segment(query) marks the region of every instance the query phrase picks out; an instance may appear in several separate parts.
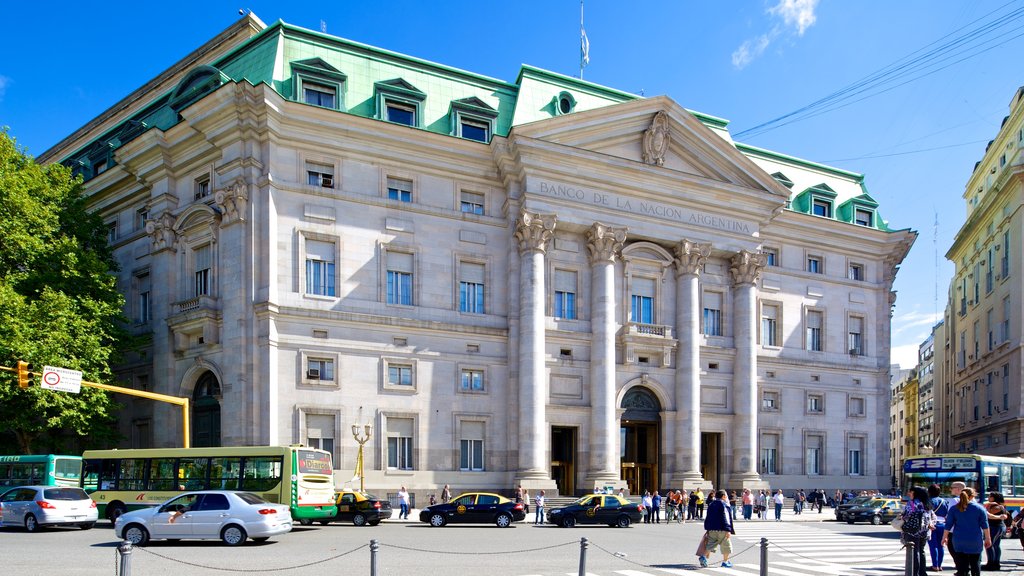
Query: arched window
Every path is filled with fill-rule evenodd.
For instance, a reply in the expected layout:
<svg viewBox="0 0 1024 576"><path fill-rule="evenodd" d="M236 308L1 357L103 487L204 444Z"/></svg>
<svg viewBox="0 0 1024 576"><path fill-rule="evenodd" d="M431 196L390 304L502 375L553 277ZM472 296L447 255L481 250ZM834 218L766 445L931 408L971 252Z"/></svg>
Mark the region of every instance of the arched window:
<svg viewBox="0 0 1024 576"><path fill-rule="evenodd" d="M221 410L220 406L221 388L215 375L207 370L197 381L193 394L192 447L205 447L220 446L221 440Z"/></svg>

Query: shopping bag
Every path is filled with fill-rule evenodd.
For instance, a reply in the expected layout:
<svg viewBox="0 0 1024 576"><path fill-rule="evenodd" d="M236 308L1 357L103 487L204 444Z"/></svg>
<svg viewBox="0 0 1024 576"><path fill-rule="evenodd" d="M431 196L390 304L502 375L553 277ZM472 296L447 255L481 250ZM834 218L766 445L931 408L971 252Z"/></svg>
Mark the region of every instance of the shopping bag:
<svg viewBox="0 0 1024 576"><path fill-rule="evenodd" d="M696 553L697 556L707 556L707 541L708 535L706 531L702 537L698 546Z"/></svg>

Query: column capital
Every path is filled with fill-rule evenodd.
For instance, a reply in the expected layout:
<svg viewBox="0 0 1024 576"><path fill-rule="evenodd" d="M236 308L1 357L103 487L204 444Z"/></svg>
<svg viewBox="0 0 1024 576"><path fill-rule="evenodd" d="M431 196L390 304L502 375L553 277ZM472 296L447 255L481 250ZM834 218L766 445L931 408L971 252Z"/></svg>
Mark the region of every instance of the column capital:
<svg viewBox="0 0 1024 576"><path fill-rule="evenodd" d="M221 226L225 227L237 221L245 221L247 218L246 210L249 197L248 188L243 178L236 178L232 184L225 188L216 191L214 198L217 206L220 210L222 215Z"/></svg>
<svg viewBox="0 0 1024 576"><path fill-rule="evenodd" d="M533 251L544 253L548 242L552 237L556 224L556 216L552 214L542 214L530 212L524 209L516 219L516 229L514 235L518 242L520 254L525 254Z"/></svg>
<svg viewBox="0 0 1024 576"><path fill-rule="evenodd" d="M689 274L699 274L711 252L711 243L700 243L687 240L682 240L674 247L676 270L677 276Z"/></svg>
<svg viewBox="0 0 1024 576"><path fill-rule="evenodd" d="M627 227L615 227L596 222L586 231L587 246L591 264L604 263L614 263L616 254L622 249L627 233Z"/></svg>
<svg viewBox="0 0 1024 576"><path fill-rule="evenodd" d="M767 259L765 255L759 252L754 252L742 250L732 257L730 271L733 281L735 285L753 284L766 264Z"/></svg>
<svg viewBox="0 0 1024 576"><path fill-rule="evenodd" d="M176 219L169 211L165 211L159 216L153 219L147 220L145 228L151 240L151 252L154 253L166 250L176 251L177 245L178 235L174 228Z"/></svg>

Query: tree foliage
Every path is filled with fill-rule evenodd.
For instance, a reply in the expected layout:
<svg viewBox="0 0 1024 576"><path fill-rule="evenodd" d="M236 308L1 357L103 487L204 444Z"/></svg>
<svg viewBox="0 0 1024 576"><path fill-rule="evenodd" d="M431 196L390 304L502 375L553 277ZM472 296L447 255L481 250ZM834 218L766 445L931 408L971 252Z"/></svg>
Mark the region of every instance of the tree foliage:
<svg viewBox="0 0 1024 576"><path fill-rule="evenodd" d="M18 358L30 362L37 373L45 364L81 370L85 380L108 382L112 380L111 364L130 342L123 313L124 297L116 290L116 265L106 241L106 227L100 217L87 211L80 179L60 164L40 165L21 150L6 130L0 131L0 364L13 367ZM80 395L42 390L37 384L26 390L19 389L14 373L0 373L0 418L12 435L0 435L0 453L58 452L72 450L84 443L109 444L117 438L114 413L117 407L107 392L83 387Z"/></svg>

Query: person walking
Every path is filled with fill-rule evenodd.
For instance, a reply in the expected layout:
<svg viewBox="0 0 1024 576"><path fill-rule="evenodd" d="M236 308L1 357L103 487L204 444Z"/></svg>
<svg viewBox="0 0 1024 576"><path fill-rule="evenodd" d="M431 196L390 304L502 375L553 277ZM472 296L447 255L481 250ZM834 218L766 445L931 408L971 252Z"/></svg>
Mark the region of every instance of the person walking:
<svg viewBox="0 0 1024 576"><path fill-rule="evenodd" d="M535 499L535 525L539 525L544 523L544 516L545 494L545 490L541 490L538 494Z"/></svg>
<svg viewBox="0 0 1024 576"><path fill-rule="evenodd" d="M784 502L784 497L782 489L778 489L773 499L774 503L775 511L775 520L780 523Z"/></svg>
<svg viewBox="0 0 1024 576"><path fill-rule="evenodd" d="M642 498L642 503L644 507L644 517L643 519L644 523L651 523L653 512L653 500L651 494L646 490Z"/></svg>
<svg viewBox="0 0 1024 576"><path fill-rule="evenodd" d="M751 520L753 511L754 501L753 495L749 489L744 489L742 495L743 517L745 521Z"/></svg>
<svg viewBox="0 0 1024 576"><path fill-rule="evenodd" d="M653 519L654 523L660 524L661 514L662 497L659 490L655 490L652 496L652 509Z"/></svg>
<svg viewBox="0 0 1024 576"><path fill-rule="evenodd" d="M688 499L687 510L687 519L690 520L697 518L697 500L698 502L697 490L692 490L689 495Z"/></svg>
<svg viewBox="0 0 1024 576"><path fill-rule="evenodd" d="M969 570L971 576L980 576L980 558L982 550L992 545L986 509L973 500L975 492L970 488L964 488L960 491L958 504L950 509L946 518L946 532L943 538L943 543L952 542L951 551L957 567L957 575L966 576Z"/></svg>
<svg viewBox="0 0 1024 576"><path fill-rule="evenodd" d="M399 519L408 519L409 513L410 496L405 486L401 486L398 496L400 500L400 508Z"/></svg>
<svg viewBox="0 0 1024 576"><path fill-rule="evenodd" d="M925 556L924 552L930 528L933 524L932 515L930 507L930 500L927 490L920 486L916 486L911 489L910 498L902 513L901 539L904 544L913 546L914 568L912 572L913 576L926 576Z"/></svg>
<svg viewBox="0 0 1024 576"><path fill-rule="evenodd" d="M451 499L451 491L449 485L445 484L441 494L441 499L442 503L448 503Z"/></svg>
<svg viewBox="0 0 1024 576"><path fill-rule="evenodd" d="M704 519L705 499L705 495L700 487L697 490L697 519Z"/></svg>
<svg viewBox="0 0 1024 576"><path fill-rule="evenodd" d="M769 499L768 494L765 489L761 489L757 499L758 515L759 519L766 520L768 517L767 510Z"/></svg>
<svg viewBox="0 0 1024 576"><path fill-rule="evenodd" d="M735 534L732 518L732 512L728 503L728 493L720 488L714 495L714 499L709 502L707 509L707 515L704 521L704 527L706 531L706 546L705 555L698 556L701 567L708 567L708 556L720 546L723 557L721 567L726 568L732 567L729 557L732 552L731 535Z"/></svg>
<svg viewBox="0 0 1024 576"><path fill-rule="evenodd" d="M981 570L990 571L1000 571L1001 549L1001 541L1006 531L1005 520L1009 518L1006 508L1003 494L999 492L991 492L988 496L988 501L985 505L992 544L986 548L987 563L981 566Z"/></svg>
<svg viewBox="0 0 1024 576"><path fill-rule="evenodd" d="M528 515L530 512L530 497L528 489L523 488L522 500L524 507L524 513Z"/></svg>
<svg viewBox="0 0 1024 576"><path fill-rule="evenodd" d="M729 503L731 510L732 516L732 520L736 521L737 499L737 495L735 489L729 493Z"/></svg>
<svg viewBox="0 0 1024 576"><path fill-rule="evenodd" d="M931 509L935 517L935 523L928 541L928 545L931 562L931 571L941 571L941 567L944 557L944 548L942 544L943 537L945 533L945 519L949 509L950 504L948 500L940 497L940 488L937 484L933 484L928 487L928 492Z"/></svg>
<svg viewBox="0 0 1024 576"><path fill-rule="evenodd" d="M966 484L961 481L955 481L950 484L951 497L947 499L948 505L946 528L946 536L948 537L950 528L948 520L949 512L959 504L961 492L966 488ZM952 538L945 538L941 541L945 544L954 562L957 576L966 576L967 568L961 565L963 561L963 557L956 555L955 545Z"/></svg>

